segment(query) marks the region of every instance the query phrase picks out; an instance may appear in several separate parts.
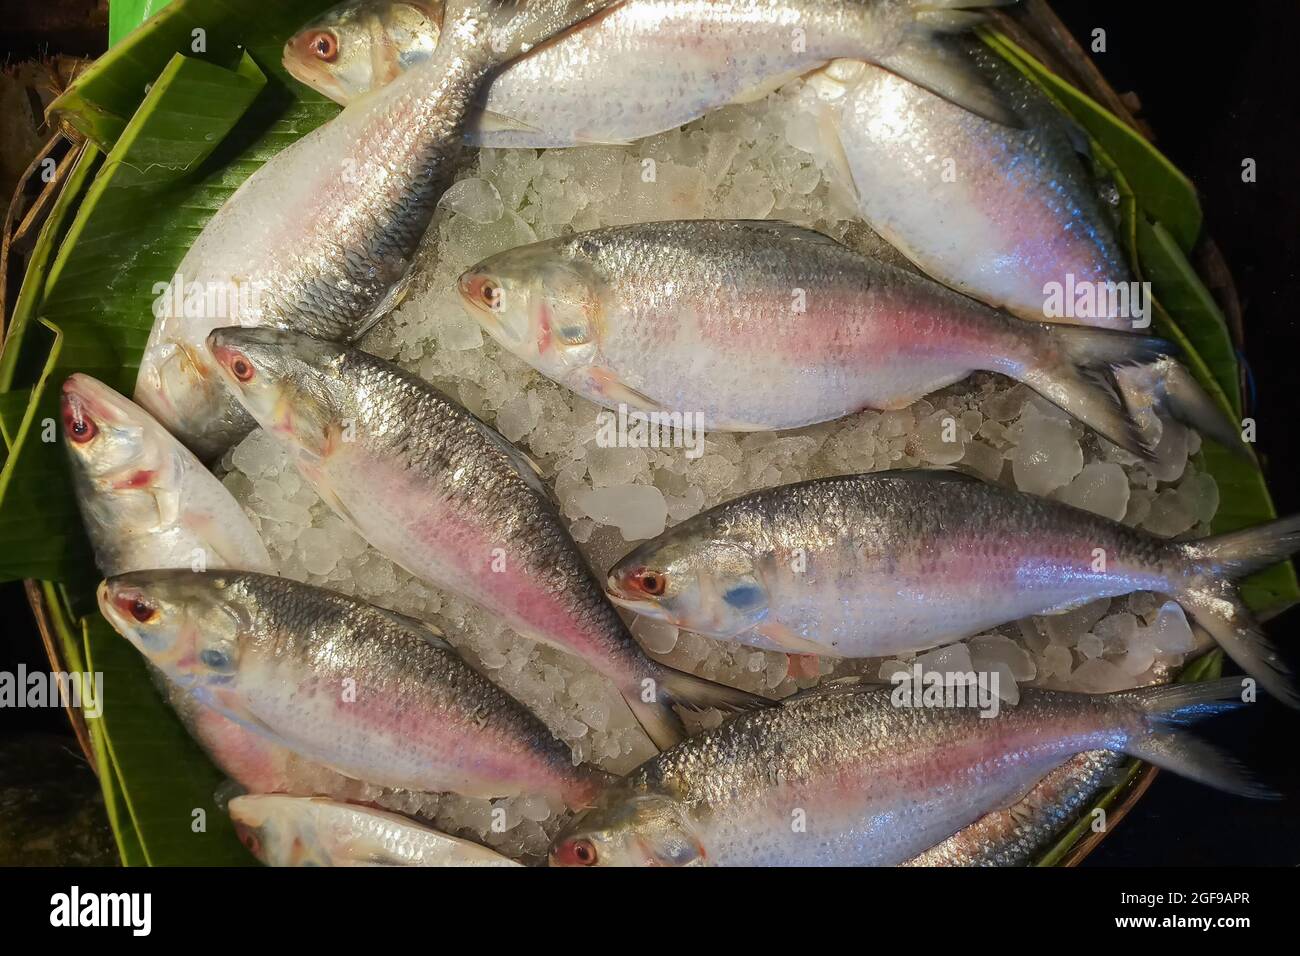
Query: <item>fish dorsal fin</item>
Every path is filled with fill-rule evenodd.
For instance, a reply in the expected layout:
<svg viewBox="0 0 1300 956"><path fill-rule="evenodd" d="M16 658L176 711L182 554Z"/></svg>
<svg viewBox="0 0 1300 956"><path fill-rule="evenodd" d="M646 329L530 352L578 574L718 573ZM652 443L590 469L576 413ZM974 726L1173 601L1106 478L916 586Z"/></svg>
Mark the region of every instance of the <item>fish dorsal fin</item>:
<svg viewBox="0 0 1300 956"><path fill-rule="evenodd" d="M801 241L844 248L837 240L813 229L782 220L734 220L734 225L749 230L766 232L784 240Z"/></svg>
<svg viewBox="0 0 1300 956"><path fill-rule="evenodd" d="M455 649L445 638L442 631L434 625L389 609L376 607L375 611L381 616L400 629L414 638L418 639L438 650L456 653Z"/></svg>
<svg viewBox="0 0 1300 956"><path fill-rule="evenodd" d="M833 696L845 696L869 692L890 686L882 682L872 681L865 677L859 675L837 678L812 687L801 690L781 701L781 705L785 706L812 698L823 698Z"/></svg>
<svg viewBox="0 0 1300 956"><path fill-rule="evenodd" d="M930 468L912 468L892 469L868 474L863 477L899 479L922 482L951 482L969 484L986 484L983 479L971 473L948 466L937 466Z"/></svg>
<svg viewBox="0 0 1300 956"><path fill-rule="evenodd" d="M513 465L520 476L531 489L556 504L556 499L545 481L540 466L529 456L488 425L475 419L482 435L493 445L498 448Z"/></svg>

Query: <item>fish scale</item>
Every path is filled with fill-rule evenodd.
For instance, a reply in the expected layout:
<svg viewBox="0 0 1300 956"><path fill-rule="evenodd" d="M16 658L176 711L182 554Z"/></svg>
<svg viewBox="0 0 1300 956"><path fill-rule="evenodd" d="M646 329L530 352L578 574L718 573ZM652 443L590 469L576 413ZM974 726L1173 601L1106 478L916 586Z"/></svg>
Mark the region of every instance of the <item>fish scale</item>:
<svg viewBox="0 0 1300 956"><path fill-rule="evenodd" d="M1261 630L1231 582L1283 559L1300 547L1300 516L1198 541L1169 541L1081 509L950 471L901 470L812 480L744 495L694 516L635 549L612 567L606 585L617 604L717 638L790 652L861 658L912 652L956 641L1024 617L1068 611L1097 599L1142 591L1169 594L1245 671L1288 703L1300 702L1288 665Z"/></svg>
<svg viewBox="0 0 1300 956"><path fill-rule="evenodd" d="M1162 352L1163 342L1118 333L1026 323L975 302L919 275L850 249L815 231L783 222L689 220L616 226L535 243L493 255L465 272L458 282L465 309L502 345L549 378L606 407L699 416L705 428L733 431L787 429L827 421L864 409L897 409L979 370L997 372L1023 382L1112 441L1140 452L1130 418L1091 373Z"/></svg>
<svg viewBox="0 0 1300 956"><path fill-rule="evenodd" d="M1102 749L1141 756L1214 786L1252 796L1274 795L1246 779L1232 764L1181 730L1189 720L1242 705L1240 680L1093 696L1026 689L1017 705L992 716L975 707L898 705L892 688L854 684L832 685L797 695L777 708L744 714L724 726L707 731L654 758L608 788L593 807L567 826L551 845L551 865L896 865L904 863L990 812L1014 804L1046 774L1076 754Z"/></svg>
<svg viewBox="0 0 1300 956"><path fill-rule="evenodd" d="M575 808L587 805L609 777L595 768L574 765L570 751L538 718L474 670L428 625L334 592L267 575L235 572L142 571L113 577L100 586L100 607L110 621L171 679L225 716L327 768L376 786L419 791L448 791L488 799L536 792ZM137 601L152 610L145 621L133 615Z"/></svg>
<svg viewBox="0 0 1300 956"><path fill-rule="evenodd" d="M198 454L214 456L247 432L254 422L223 388L202 344L211 329L228 325L288 327L335 339L353 339L396 303L432 214L462 159L464 123L477 90L492 69L540 41L601 9L610 0L460 0L447 6L447 38L426 61L290 145L257 169L214 214L182 261L173 280L186 288L240 290L237 296L178 310L170 294L155 322L143 356L134 397Z"/></svg>
<svg viewBox="0 0 1300 956"><path fill-rule="evenodd" d="M319 493L372 546L417 577L456 592L495 614L519 634L577 656L613 683L652 738L662 746L676 742L685 733L672 705L741 707L757 703L755 696L677 671L650 660L636 643L568 532L551 495L532 462L489 427L426 382L388 362L361 351L287 332L262 329L221 329L211 335L211 350L240 400L269 432L287 443L301 473ZM244 381L233 371L236 364L248 374Z"/></svg>

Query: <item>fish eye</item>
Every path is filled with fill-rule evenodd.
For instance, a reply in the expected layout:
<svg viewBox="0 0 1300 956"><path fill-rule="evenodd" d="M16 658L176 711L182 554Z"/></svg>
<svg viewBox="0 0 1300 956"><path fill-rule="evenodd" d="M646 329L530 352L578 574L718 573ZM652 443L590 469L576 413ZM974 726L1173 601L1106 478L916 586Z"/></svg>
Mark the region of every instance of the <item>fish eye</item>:
<svg viewBox="0 0 1300 956"><path fill-rule="evenodd" d="M255 856L261 857L261 843L257 834L252 829L243 829L240 835L240 842Z"/></svg>
<svg viewBox="0 0 1300 956"><path fill-rule="evenodd" d="M157 610L142 599L137 597L130 601L127 609L131 616L137 621L141 623L148 623L157 617Z"/></svg>
<svg viewBox="0 0 1300 956"><path fill-rule="evenodd" d="M597 850L593 842L586 838L576 838L567 841L560 846L555 855L557 862L569 866L594 866L598 860Z"/></svg>
<svg viewBox="0 0 1300 956"><path fill-rule="evenodd" d="M666 587L666 577L664 573L648 569L642 569L635 574L633 581L638 588L645 593L652 596L659 596L665 593Z"/></svg>
<svg viewBox="0 0 1300 956"><path fill-rule="evenodd" d="M307 47L318 59L331 64L337 59L339 51L339 44L336 36L328 31L319 31L309 38Z"/></svg>
<svg viewBox="0 0 1300 956"><path fill-rule="evenodd" d="M254 376L255 372L253 365L243 355L236 355L230 363L231 372L238 381L246 383L250 381Z"/></svg>
<svg viewBox="0 0 1300 956"><path fill-rule="evenodd" d="M479 292L479 296L482 302L490 308L494 310L498 310L502 307L503 299L501 287L490 279L485 279L482 283Z"/></svg>
<svg viewBox="0 0 1300 956"><path fill-rule="evenodd" d="M98 430L93 421L71 409L65 415L65 427L67 434L71 440L78 444L86 444L96 437Z"/></svg>

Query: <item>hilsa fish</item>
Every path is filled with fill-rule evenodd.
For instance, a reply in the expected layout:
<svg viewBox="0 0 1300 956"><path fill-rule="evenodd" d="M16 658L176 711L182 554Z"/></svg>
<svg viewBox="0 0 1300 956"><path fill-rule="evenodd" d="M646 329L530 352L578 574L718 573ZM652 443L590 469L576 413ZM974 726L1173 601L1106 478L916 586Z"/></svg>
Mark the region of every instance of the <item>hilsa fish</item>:
<svg viewBox="0 0 1300 956"><path fill-rule="evenodd" d="M139 569L181 567L196 569L230 567L269 572L274 569L268 551L240 506L217 478L146 411L96 379L77 372L64 382L60 399L63 436L79 509L100 570L106 576Z"/></svg>
<svg viewBox="0 0 1300 956"><path fill-rule="evenodd" d="M1001 5L1013 0L626 0L509 63L481 93L466 128L467 141L474 146L528 148L627 143L686 124L724 105L752 101L839 56L877 63L952 102L999 122L1018 122L970 65L942 54L933 43L935 36L968 30L982 18L970 9ZM445 18L443 3L358 0L338 5L304 26L285 46L283 61L291 76L345 105L419 67L434 55Z"/></svg>
<svg viewBox="0 0 1300 956"><path fill-rule="evenodd" d="M782 222L693 220L620 225L547 240L498 253L466 271L457 284L466 309L502 346L554 381L603 406L699 414L708 429L739 431L792 428L832 420L866 408L898 409L980 370L998 372L1024 383L1118 445L1140 454L1146 453L1124 408L1096 378L1097 370L1155 359L1170 348L1160 340L1107 331L1019 321L913 273L865 256L815 231Z"/></svg>
<svg viewBox="0 0 1300 956"><path fill-rule="evenodd" d="M1032 865L1039 860L1050 844L1077 819L1108 781L1115 777L1126 758L1121 753L1099 750L1085 752L1072 757L1043 778L1017 802L1005 808L994 810L901 865L911 867L1011 867Z"/></svg>
<svg viewBox="0 0 1300 956"><path fill-rule="evenodd" d="M520 864L486 847L427 828L397 814L333 800L270 794L237 796L230 801L228 809L239 838L255 857L272 867L316 866L513 867Z"/></svg>
<svg viewBox="0 0 1300 956"><path fill-rule="evenodd" d="M106 579L98 590L99 607L109 622L171 680L226 717L317 764L377 786L425 792L448 791L488 799L535 792L572 808L587 807L611 777L596 768L574 765L570 751L535 716L467 665L435 629L421 622L334 592L267 575L232 571L197 572L171 570L134 572Z"/></svg>
<svg viewBox="0 0 1300 956"><path fill-rule="evenodd" d="M948 54L971 62L1022 121L1019 126L988 123L866 62L837 61L811 79L821 95L826 151L847 170L864 220L928 274L952 288L1023 318L1040 321L1050 318L1045 311L1050 289L1127 282L1133 277L1114 232L1114 218L1101 201L1099 188L1077 153L1080 137L1072 123L1016 70L979 42L952 44ZM1098 316L1059 315L1050 320L1096 325L1130 331L1147 317L1102 311Z"/></svg>
<svg viewBox="0 0 1300 956"><path fill-rule="evenodd" d="M353 339L399 302L418 246L437 204L463 159L463 124L477 90L494 68L603 7L608 0L454 0L447 5L445 36L432 57L374 94L361 99L269 160L246 180L212 217L183 259L171 284L180 293L165 295L142 358L135 399L201 457L214 456L252 428L253 421L224 389L203 343L212 328L231 325L289 327L336 339Z"/></svg>
<svg viewBox="0 0 1300 956"><path fill-rule="evenodd" d="M1150 298L1129 295L1130 308L1120 306L1133 277L1115 236L1114 217L1077 152L1087 147L1082 133L1025 79L980 44L946 45L940 38L907 44L908 56L973 92L984 102L957 105L934 93L941 84L909 81L907 70L858 53L824 64L835 49L862 43L860 30L838 39L834 29L808 32L802 52L788 42L786 21L807 19L799 12L778 15L782 4L630 0L513 63L496 77L466 128L467 142L481 146L535 147L628 142L683 125L727 103L754 100L803 72L826 100L820 116L824 150L867 219L931 276L979 300L1026 318L1132 331L1149 322ZM340 5L306 26L285 47L284 64L295 77L343 104L383 85L430 56L442 18L441 4L361 0ZM1169 360L1155 363L1160 404L1164 412L1238 454L1250 455L1236 426L1179 362ZM1094 313L1047 313L1050 291L1067 285L1100 290L1103 307ZM976 14L930 4L917 7L925 29L953 33L979 21ZM854 4L834 4L829 23Z"/></svg>
<svg viewBox="0 0 1300 956"><path fill-rule="evenodd" d="M63 434L79 506L100 573L110 576L132 571L166 568L247 570L274 573L274 564L247 515L218 479L144 410L97 380L78 372L65 381L62 391ZM322 795L383 804L420 805L425 796L393 792L354 780L312 762L205 705L151 666L151 674L159 691L197 743L221 771L248 790Z"/></svg>
<svg viewBox="0 0 1300 956"><path fill-rule="evenodd" d="M458 593L498 616L519 634L577 656L615 685L653 741L661 748L677 742L685 733L672 705L738 707L759 703L756 697L650 661L631 635L568 532L535 465L504 438L420 378L359 350L293 333L266 329L221 329L211 334L208 343L233 392L266 430L287 445L300 472L328 504L374 547L417 577Z"/></svg>
<svg viewBox="0 0 1300 956"><path fill-rule="evenodd" d="M1242 705L1243 686L1237 678L1201 684L1173 685L1097 696L1025 689L1018 704L989 719L972 707L897 707L888 688L834 684L799 694L779 706L742 715L651 759L605 791L595 806L566 827L551 844L551 866L726 866L897 865L912 859L989 812L1015 803L1041 778L1077 753L1100 749L1121 752L1228 792L1255 797L1276 796L1272 791L1246 778L1233 762L1184 730L1191 720Z"/></svg>
<svg viewBox="0 0 1300 956"><path fill-rule="evenodd" d="M1300 515L1201 540L1169 541L1065 504L943 470L899 470L805 481L741 496L693 516L633 550L610 570L607 587L616 604L716 638L790 652L854 658L885 656L942 645L1027 616L1064 612L1097 599L1144 591L1168 594L1246 672L1289 705L1300 703L1288 665L1260 629L1231 581L1280 561L1300 548Z"/></svg>

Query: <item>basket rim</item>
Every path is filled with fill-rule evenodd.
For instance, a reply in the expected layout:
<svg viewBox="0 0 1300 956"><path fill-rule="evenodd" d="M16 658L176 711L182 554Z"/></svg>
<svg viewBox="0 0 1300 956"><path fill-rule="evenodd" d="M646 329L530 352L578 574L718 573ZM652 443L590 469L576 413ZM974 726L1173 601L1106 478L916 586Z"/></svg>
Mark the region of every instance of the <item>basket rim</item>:
<svg viewBox="0 0 1300 956"><path fill-rule="evenodd" d="M1045 0L1023 0L1014 8L989 11L989 20L1016 43L1093 98L1151 142L1155 137L1149 125L1135 114L1136 97L1117 93ZM1242 311L1230 270L1212 238L1203 233L1197 247L1197 269L1209 282L1211 292L1228 317L1230 332L1239 350L1244 342ZM1107 811L1108 822L1104 829L1083 835L1058 862L1058 866L1075 867L1081 864L1130 812L1150 787L1159 771L1156 767L1143 763ZM54 634L50 611L39 580L25 579L23 588L51 667L55 670L65 669ZM100 772L84 714L70 704L64 707L80 748L96 775ZM64 181L62 175L47 183L34 207L47 212ZM0 351L5 346L5 285L0 277ZM15 198L25 190L36 167L35 161L18 185ZM41 153L46 156L64 134L55 131ZM9 230L5 229L4 253L9 253ZM29 228L33 224L29 215L23 222Z"/></svg>

